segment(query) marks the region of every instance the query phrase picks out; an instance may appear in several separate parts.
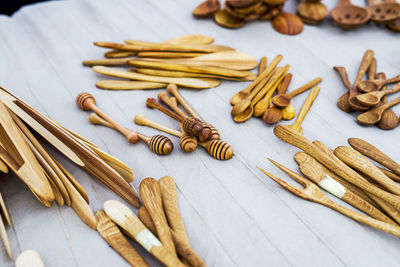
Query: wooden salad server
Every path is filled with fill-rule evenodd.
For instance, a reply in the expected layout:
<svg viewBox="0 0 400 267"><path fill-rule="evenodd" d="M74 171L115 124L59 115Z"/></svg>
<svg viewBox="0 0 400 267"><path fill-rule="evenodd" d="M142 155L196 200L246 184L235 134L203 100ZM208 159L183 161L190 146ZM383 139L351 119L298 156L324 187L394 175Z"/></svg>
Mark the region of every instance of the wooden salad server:
<svg viewBox="0 0 400 267"><path fill-rule="evenodd" d="M36 251L32 250L26 250L18 256L15 262L15 267L45 267L45 266L40 256Z"/></svg>
<svg viewBox="0 0 400 267"><path fill-rule="evenodd" d="M395 174L400 175L400 165L387 155L377 148L368 142L358 138L350 138L349 137L348 142L354 149L385 167L394 172Z"/></svg>
<svg viewBox="0 0 400 267"><path fill-rule="evenodd" d="M12 118L10 111L3 102L0 102L0 142L2 146L0 146L0 159L6 163L40 199L50 203L56 198L51 188L44 171L29 147L21 131ZM1 97L0 100L4 100Z"/></svg>
<svg viewBox="0 0 400 267"><path fill-rule="evenodd" d="M319 93L320 89L317 85L316 87L313 88L307 97L301 108L298 116L295 122L292 124L287 127L294 129L300 133L304 132L301 126L301 125L304 119L312 105Z"/></svg>
<svg viewBox="0 0 400 267"><path fill-rule="evenodd" d="M154 58L167 59L186 58L191 58L198 57L204 55L208 54L207 53L199 52L156 52L151 51L149 52L141 52L137 53L138 58L139 57L146 58Z"/></svg>
<svg viewBox="0 0 400 267"><path fill-rule="evenodd" d="M297 147L310 155L323 164L329 169L336 174L357 186L364 190L373 194L385 200L393 205L397 208L400 208L400 197L384 190L371 184L367 181L359 174L348 166L343 162L336 158L331 155L325 153L303 136L293 129L286 126L281 125L277 125L274 129L274 134L280 139L285 142Z"/></svg>
<svg viewBox="0 0 400 267"><path fill-rule="evenodd" d="M176 44L189 44L204 45L208 45L214 42L214 38L209 36L203 35L185 35L177 37L165 41L165 43Z"/></svg>
<svg viewBox="0 0 400 267"><path fill-rule="evenodd" d="M34 109L2 88L0 88L0 100L21 119L30 126L51 144L76 164L82 167L102 182L122 198L135 207L139 207L139 200L137 195L127 182L121 177L119 173L108 165L95 153L89 148L63 128Z"/></svg>
<svg viewBox="0 0 400 267"><path fill-rule="evenodd" d="M363 105L369 107L376 106L381 100L384 96L395 93L399 91L400 91L400 82L395 85L389 89L377 91L372 91L368 93L361 94L357 96L357 100Z"/></svg>
<svg viewBox="0 0 400 267"><path fill-rule="evenodd" d="M305 162L299 165L301 172L308 178L313 182L330 193L335 196L363 212L378 220L395 225L396 223L379 210L372 205L367 201L360 197L338 182L332 177L327 174L317 167L309 163Z"/></svg>
<svg viewBox="0 0 400 267"><path fill-rule="evenodd" d="M359 6L357 6L351 3L350 0L339 0L339 1L336 7L329 12L333 20L342 28L347 30L351 30L355 29L368 22L371 16L369 9Z"/></svg>
<svg viewBox="0 0 400 267"><path fill-rule="evenodd" d="M352 86L349 80L347 71L346 71L345 67L343 67L335 66L334 69L339 75L344 85L348 90L349 91L345 93L338 99L337 104L338 108L347 113L351 113L354 112L354 111L349 104L349 94L352 89Z"/></svg>
<svg viewBox="0 0 400 267"><path fill-rule="evenodd" d="M357 116L357 121L361 124L367 126L372 125L379 122L381 119L384 112L388 109L400 103L400 97L399 97L383 105L374 107L367 111Z"/></svg>
<svg viewBox="0 0 400 267"><path fill-rule="evenodd" d="M120 202L113 200L109 200L104 203L104 210L108 216L131 236L135 238L138 243L159 260L167 266L172 267L186 267L178 258L178 257L169 250L148 230L134 213L126 206Z"/></svg>
<svg viewBox="0 0 400 267"><path fill-rule="evenodd" d="M336 203L326 196L324 193L317 185L298 174L272 160L270 160L272 163L284 172L290 177L304 187L303 189L299 189L299 188L291 185L277 177L260 168L259 169L267 176L273 180L285 189L295 195L304 199L318 203L337 211L356 221L370 226L393 235L400 237L400 227L396 226L392 224L383 222L359 213L353 210L347 208Z"/></svg>
<svg viewBox="0 0 400 267"><path fill-rule="evenodd" d="M99 233L115 251L119 253L131 266L143 267L147 267L149 266L141 256L134 248L122 233L118 227L107 215L103 210L98 210L95 215L98 222L97 226L97 230Z"/></svg>
<svg viewBox="0 0 400 267"><path fill-rule="evenodd" d="M92 70L103 75L122 78L134 80L163 83L175 83L181 86L184 86L190 88L203 89L212 88L216 87L220 85L220 81L216 79L206 78L175 78L156 76L146 75L138 73L126 71L117 70L112 68L101 66L93 66Z"/></svg>

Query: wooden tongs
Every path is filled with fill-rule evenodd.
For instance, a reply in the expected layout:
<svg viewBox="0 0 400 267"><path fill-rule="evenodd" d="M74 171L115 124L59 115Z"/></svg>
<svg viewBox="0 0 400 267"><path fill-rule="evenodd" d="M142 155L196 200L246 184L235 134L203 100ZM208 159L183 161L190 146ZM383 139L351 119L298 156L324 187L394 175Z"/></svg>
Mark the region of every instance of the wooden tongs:
<svg viewBox="0 0 400 267"><path fill-rule="evenodd" d="M6 163L28 186L37 197L43 202L49 202L53 201L55 197L50 185L43 170L40 166L25 140L20 130L13 120L11 114L13 113L72 161L83 168L89 173L94 176L127 202L136 207L139 207L139 200L137 195L128 183L133 181L133 174L127 166L106 153L102 151L85 139L58 124L40 113L33 108L1 87L0 88L0 159Z"/></svg>

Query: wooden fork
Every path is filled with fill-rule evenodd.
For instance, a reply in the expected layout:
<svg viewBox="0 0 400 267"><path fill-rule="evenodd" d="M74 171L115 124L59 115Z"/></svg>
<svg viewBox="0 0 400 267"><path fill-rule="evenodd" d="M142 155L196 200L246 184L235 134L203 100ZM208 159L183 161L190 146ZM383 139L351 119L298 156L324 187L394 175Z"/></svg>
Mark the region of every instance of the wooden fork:
<svg viewBox="0 0 400 267"><path fill-rule="evenodd" d="M258 169L281 186L286 190L304 199L318 203L337 211L347 216L352 219L378 229L396 236L400 238L400 227L387 223L385 223L354 211L347 208L336 203L326 196L320 188L315 184L302 176L280 164L270 159L269 159L272 163L288 175L294 180L300 184L305 188L301 189L287 183L279 178L260 168Z"/></svg>

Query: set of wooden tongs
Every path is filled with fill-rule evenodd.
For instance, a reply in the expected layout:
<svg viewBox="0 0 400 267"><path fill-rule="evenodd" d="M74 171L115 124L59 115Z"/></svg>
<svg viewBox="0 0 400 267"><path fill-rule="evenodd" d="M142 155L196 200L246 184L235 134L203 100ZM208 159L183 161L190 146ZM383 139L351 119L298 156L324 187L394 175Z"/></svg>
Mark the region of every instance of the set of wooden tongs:
<svg viewBox="0 0 400 267"><path fill-rule="evenodd" d="M144 204L140 208L137 216L127 207L123 204L114 200L109 200L104 203L104 210L97 211L96 216L99 222L97 229L102 236L127 262L133 266L144 267L148 265L141 256L128 241L118 227L119 226L127 236L137 242L161 262L167 266L175 267L180 266L185 266L200 267L205 266L204 262L191 247L178 207L176 187L173 178L168 176L164 176L157 181L152 178L145 178L140 185L140 195Z"/></svg>
<svg viewBox="0 0 400 267"><path fill-rule="evenodd" d="M135 123L140 125L147 126L160 130L180 138L180 142L179 143L182 150L187 153L195 151L198 145L204 147L213 158L220 160L229 160L233 155L233 150L231 146L220 138L220 135L217 129L212 125L204 121L196 111L192 108L179 91L178 87L174 84L169 84L167 87L167 92L163 91L158 94L158 100L168 107L163 106L154 98L147 98L146 103L147 107L157 109L177 121L181 131L175 130L150 120L142 115L135 116ZM177 105L181 104L185 111ZM171 98L168 93L169 93L173 96Z"/></svg>
<svg viewBox="0 0 400 267"><path fill-rule="evenodd" d="M333 151L319 141L312 142L290 127L279 125L274 128L275 135L280 139L303 150L295 155L295 160L299 164L300 170L308 179L272 160L271 162L304 187L304 189L300 189L289 184L264 170L259 169L288 191L302 198L324 205L341 213L355 220L394 235L400 237L400 185L395 182L400 182L400 166L387 155L366 141L356 138L350 138L348 141L351 147L339 146ZM339 198L366 214L363 214L342 206L328 198L320 188ZM385 167L377 167L368 157Z"/></svg>
<svg viewBox="0 0 400 267"><path fill-rule="evenodd" d="M0 171L7 173L9 168L25 183L41 203L50 208L54 200L60 205L69 204L87 225L95 230L97 223L95 217L89 206L89 200L85 191L75 178L58 162L49 154L38 140L38 135L43 140L55 147L69 159L105 184L122 198L135 207L139 207L139 200L137 195L129 184L134 178L132 170L119 160L101 150L89 141L64 127L40 113L33 108L4 89L0 87ZM4 225L0 223L0 234L11 257ZM0 197L0 204L6 221L10 224L4 203Z"/></svg>

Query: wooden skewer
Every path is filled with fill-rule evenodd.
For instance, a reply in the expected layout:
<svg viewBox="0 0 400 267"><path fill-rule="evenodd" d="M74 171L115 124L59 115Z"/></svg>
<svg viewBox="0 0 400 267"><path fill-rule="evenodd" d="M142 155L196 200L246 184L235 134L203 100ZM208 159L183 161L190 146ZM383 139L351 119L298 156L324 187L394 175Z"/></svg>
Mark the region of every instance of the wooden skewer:
<svg viewBox="0 0 400 267"><path fill-rule="evenodd" d="M210 133L209 129L204 129L204 128L201 122L197 119L192 117L188 117L184 118L176 113L168 109L161 105L153 98L147 98L146 103L147 107L157 109L167 115L176 120L180 123L182 123L184 131L189 135L198 137L200 139L205 141L210 139Z"/></svg>
<svg viewBox="0 0 400 267"><path fill-rule="evenodd" d="M289 127L294 129L300 133L304 132L303 131L301 125L311 106L315 100L319 93L320 89L317 85L316 87L313 88L303 104L303 105L296 120L293 124L289 125Z"/></svg>
<svg viewBox="0 0 400 267"><path fill-rule="evenodd" d="M229 144L222 140L213 140L202 143L202 141L198 144L205 148L212 157L219 160L226 160L230 159L233 155L233 150L231 146ZM160 124L154 122L148 119L143 116L144 117L140 117L142 125L151 127L171 134L181 138L182 134L182 133L178 131L169 128Z"/></svg>
<svg viewBox="0 0 400 267"><path fill-rule="evenodd" d="M4 245L6 251L9 257L9 259L12 259L12 254L10 245L7 233L5 227L2 217L2 214L0 214L0 238L1 238Z"/></svg>
<svg viewBox="0 0 400 267"><path fill-rule="evenodd" d="M159 155L167 155L171 153L173 149L173 144L169 138L162 135L155 135L151 137L126 129L127 132L132 133L136 133L139 139L142 140L149 146L150 150ZM91 113L89 117L89 120L91 124L98 125L102 125L110 128L115 129L112 125L95 113Z"/></svg>
<svg viewBox="0 0 400 267"><path fill-rule="evenodd" d="M121 232L118 227L107 215L103 210L99 210L95 215L98 222L97 229L99 233L115 251L117 251L131 266L145 267L149 266L145 261L129 242L124 236Z"/></svg>
<svg viewBox="0 0 400 267"><path fill-rule="evenodd" d="M45 267L45 266L40 256L36 251L32 250L26 250L18 256L15 262L15 267Z"/></svg>
<svg viewBox="0 0 400 267"><path fill-rule="evenodd" d="M166 249L168 249L171 253L176 254L176 251L169 228L168 223L163 210L163 205L160 186L155 179L151 178L146 178L141 181L139 190L141 198L143 203L150 215L155 226L157 231L157 235L159 239Z"/></svg>
<svg viewBox="0 0 400 267"><path fill-rule="evenodd" d="M307 139L296 131L286 126L281 125L277 125L274 129L274 133L279 139L299 148L313 157L323 164L329 169L338 175L342 177L348 181L356 185L362 189L375 195L383 199L400 209L400 197L385 191L369 183L362 177L356 172L344 163L342 161L338 160L331 156L326 154L313 144Z"/></svg>
<svg viewBox="0 0 400 267"><path fill-rule="evenodd" d="M186 267L180 261L177 256L172 253L148 230L134 213L127 207L123 204L117 201L113 200L109 200L104 203L104 209L107 215L117 224L132 236L140 244L149 252L167 266L172 267Z"/></svg>
<svg viewBox="0 0 400 267"><path fill-rule="evenodd" d="M349 140L348 138L348 143L355 149L364 155L383 165L385 167L394 172L395 174L400 175L400 165L397 163L387 155L377 148L371 144L361 139L357 138L350 138Z"/></svg>
<svg viewBox="0 0 400 267"><path fill-rule="evenodd" d="M375 165L364 156L353 148L344 146L338 146L334 152L336 156L348 165L364 174L373 179L373 180L381 185L387 190L395 194L400 195L400 186L388 177L381 172Z"/></svg>
<svg viewBox="0 0 400 267"><path fill-rule="evenodd" d="M271 160L270 161L287 174L294 180L301 184L305 189L300 189L296 187L292 186L275 176L269 173L264 170L260 169L263 173L279 184L285 189L290 192L304 199L312 201L321 204L339 212L347 216L352 219L375 228L399 237L400 237L400 227L374 219L365 215L359 213L342 206L336 203L329 199L317 185L306 179L300 175L281 165Z"/></svg>
<svg viewBox="0 0 400 267"><path fill-rule="evenodd" d="M8 168L6 164L1 160L0 161L0 172L7 173L8 173Z"/></svg>

